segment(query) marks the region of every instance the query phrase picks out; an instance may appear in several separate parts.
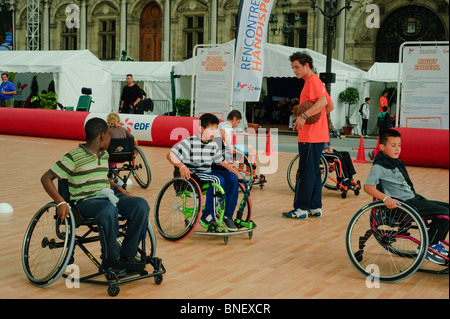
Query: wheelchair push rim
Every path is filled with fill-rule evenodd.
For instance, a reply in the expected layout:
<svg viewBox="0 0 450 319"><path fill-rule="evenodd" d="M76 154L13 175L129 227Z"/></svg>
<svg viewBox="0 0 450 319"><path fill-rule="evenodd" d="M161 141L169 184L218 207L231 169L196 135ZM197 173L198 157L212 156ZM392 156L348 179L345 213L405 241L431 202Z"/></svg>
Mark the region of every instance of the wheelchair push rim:
<svg viewBox="0 0 450 319"><path fill-rule="evenodd" d="M427 230L420 216L410 207L403 203L395 209L388 209L382 201L376 201L362 207L352 218L346 231L346 247L349 258L357 270L365 276L381 282L396 282L407 278L419 269L425 258L428 246L428 237Z"/></svg>
<svg viewBox="0 0 450 319"><path fill-rule="evenodd" d="M42 287L48 286L58 279L64 271L73 253L75 237L75 221L71 211L69 218L65 218L64 223L56 216L56 204L52 202L46 205L37 212L31 220L27 228L24 238L22 248L22 264L24 272L31 283L37 286Z"/></svg>
<svg viewBox="0 0 450 319"><path fill-rule="evenodd" d="M288 184L291 189L291 190L295 192L295 190L297 178L296 178L299 166L299 160L300 156L298 153L291 161L288 166L287 173L287 180ZM329 172L328 170L329 168L326 160L323 155L320 156L320 160L321 180L322 186L323 188L326 184L328 177Z"/></svg>

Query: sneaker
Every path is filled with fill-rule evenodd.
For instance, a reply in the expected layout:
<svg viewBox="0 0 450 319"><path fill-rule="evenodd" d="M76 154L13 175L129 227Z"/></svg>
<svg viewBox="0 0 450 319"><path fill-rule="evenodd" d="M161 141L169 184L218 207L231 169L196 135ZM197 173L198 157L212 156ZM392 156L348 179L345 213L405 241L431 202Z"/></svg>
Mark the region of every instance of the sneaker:
<svg viewBox="0 0 450 319"><path fill-rule="evenodd" d="M119 258L119 261L127 271L143 271L145 268L145 262L139 261L134 257L128 256L123 256Z"/></svg>
<svg viewBox="0 0 450 319"><path fill-rule="evenodd" d="M223 222L225 225L228 231L237 231L238 229L238 228L235 223L231 218L224 218Z"/></svg>
<svg viewBox="0 0 450 319"><path fill-rule="evenodd" d="M122 276L122 275L126 274L126 270L123 266L122 264L115 260L103 260L102 263L102 267L106 270L114 273L118 276Z"/></svg>
<svg viewBox="0 0 450 319"><path fill-rule="evenodd" d="M425 259L431 262L441 265L445 265L446 263L446 261L441 257L435 254L434 252L427 250L426 254ZM429 246L433 249L442 253L441 250L440 251L442 245L439 243L431 246ZM444 248L443 252L444 251L446 253Z"/></svg>
<svg viewBox="0 0 450 319"><path fill-rule="evenodd" d="M447 257L448 257L448 253L445 249L445 247L441 244L443 243L439 242L436 244L431 246L431 248L443 255Z"/></svg>
<svg viewBox="0 0 450 319"><path fill-rule="evenodd" d="M315 209L311 209L308 211L308 215L312 217L320 217L322 216L322 212L321 208L317 208Z"/></svg>
<svg viewBox="0 0 450 319"><path fill-rule="evenodd" d="M296 209L292 210L291 211L282 213L282 216L287 218L296 219L307 219L308 217L308 210Z"/></svg>
<svg viewBox="0 0 450 319"><path fill-rule="evenodd" d="M201 220L205 225L213 227L217 227L219 226L215 219L213 218L209 215L204 218L204 216L201 217Z"/></svg>

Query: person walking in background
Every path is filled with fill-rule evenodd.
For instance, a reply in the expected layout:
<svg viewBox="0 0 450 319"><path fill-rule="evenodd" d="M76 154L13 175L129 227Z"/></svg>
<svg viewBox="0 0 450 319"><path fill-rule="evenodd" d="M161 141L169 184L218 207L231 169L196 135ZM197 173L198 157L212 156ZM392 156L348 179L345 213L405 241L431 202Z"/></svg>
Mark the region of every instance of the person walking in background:
<svg viewBox="0 0 450 319"><path fill-rule="evenodd" d="M388 91L386 88L382 93L382 95L379 100L379 113L383 112L383 108L384 106L388 107L388 101L387 97L388 95Z"/></svg>
<svg viewBox="0 0 450 319"><path fill-rule="evenodd" d="M371 100L368 96L367 98L366 96L365 101L361 106L361 112L360 112L362 119L362 128L361 135L366 136L367 136L367 129L370 111L370 107L369 107Z"/></svg>
<svg viewBox="0 0 450 319"><path fill-rule="evenodd" d="M17 94L15 86L8 78L8 74L6 73L2 73L1 75L0 94L0 107L10 107L10 108L14 107L14 96Z"/></svg>

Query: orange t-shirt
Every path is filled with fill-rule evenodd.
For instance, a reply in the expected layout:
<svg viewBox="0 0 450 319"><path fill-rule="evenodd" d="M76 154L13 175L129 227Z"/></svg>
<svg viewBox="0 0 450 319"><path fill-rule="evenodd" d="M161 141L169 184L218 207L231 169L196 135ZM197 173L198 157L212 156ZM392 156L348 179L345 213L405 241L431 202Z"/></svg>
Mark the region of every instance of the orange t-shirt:
<svg viewBox="0 0 450 319"><path fill-rule="evenodd" d="M383 96L381 96L379 100L379 113L383 112L382 108L384 107L382 106L388 106L388 101L387 97Z"/></svg>
<svg viewBox="0 0 450 319"><path fill-rule="evenodd" d="M321 111L321 117L316 123L312 124L305 124L302 128L298 130L298 142L315 143L329 142L329 133L327 116L325 106ZM305 79L306 80L300 95L300 104L306 101L310 101L317 102L318 98L322 96L325 96L329 104L332 101L326 89L324 83L320 80L317 74L314 74Z"/></svg>

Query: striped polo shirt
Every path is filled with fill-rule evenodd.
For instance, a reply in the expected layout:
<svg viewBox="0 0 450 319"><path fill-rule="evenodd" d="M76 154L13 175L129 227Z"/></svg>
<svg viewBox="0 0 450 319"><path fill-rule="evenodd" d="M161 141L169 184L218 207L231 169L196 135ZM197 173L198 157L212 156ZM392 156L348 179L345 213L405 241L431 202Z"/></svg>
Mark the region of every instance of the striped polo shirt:
<svg viewBox="0 0 450 319"><path fill-rule="evenodd" d="M71 151L63 156L63 158L52 166L49 170L59 179L67 179L68 181L70 196L70 200L77 200L89 197L96 196L101 189L110 188L110 185L107 176L109 170L108 167L108 163L109 155L107 151L101 151L99 157L91 153L86 149L85 144L80 144L78 148Z"/></svg>
<svg viewBox="0 0 450 319"><path fill-rule="evenodd" d="M201 140L197 134L181 141L172 148L171 152L175 154L179 160L183 162L192 172L211 172L211 165L214 164L221 163L223 160L221 149L215 141L210 141L206 143Z"/></svg>

